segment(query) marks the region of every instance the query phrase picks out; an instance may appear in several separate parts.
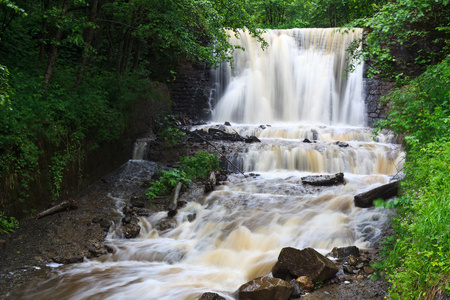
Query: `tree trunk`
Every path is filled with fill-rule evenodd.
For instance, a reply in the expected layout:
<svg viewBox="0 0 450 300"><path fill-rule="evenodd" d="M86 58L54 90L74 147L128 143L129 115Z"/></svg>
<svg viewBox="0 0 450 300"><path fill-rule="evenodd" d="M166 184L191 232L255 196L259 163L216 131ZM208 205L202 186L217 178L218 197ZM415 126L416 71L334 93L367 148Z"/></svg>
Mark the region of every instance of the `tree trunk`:
<svg viewBox="0 0 450 300"><path fill-rule="evenodd" d="M67 14L67 12L70 6L71 1L69 0L65 0L63 4L62 13L59 20L56 33L55 34L55 38L50 50L48 63L44 74L44 81L43 86L46 91L48 88L49 82L52 75L53 67L56 61L57 54L58 50L58 44L60 43L62 35L62 25L63 19Z"/></svg>
<svg viewBox="0 0 450 300"><path fill-rule="evenodd" d="M41 40L40 44L39 59L39 63L42 64L44 63L45 55L46 43L43 42L48 39L47 38L47 34L48 20L46 17L43 17L41 26L40 35L40 40ZM47 1L44 1L43 11L46 12L49 8L50 4L50 0L45 0Z"/></svg>
<svg viewBox="0 0 450 300"><path fill-rule="evenodd" d="M84 47L76 79L74 89L77 89L81 82L83 77L88 60L90 51L91 52L93 36L94 36L94 27L96 19L98 4L98 0L93 0L91 8L89 20L90 24L86 31L85 38L85 47Z"/></svg>

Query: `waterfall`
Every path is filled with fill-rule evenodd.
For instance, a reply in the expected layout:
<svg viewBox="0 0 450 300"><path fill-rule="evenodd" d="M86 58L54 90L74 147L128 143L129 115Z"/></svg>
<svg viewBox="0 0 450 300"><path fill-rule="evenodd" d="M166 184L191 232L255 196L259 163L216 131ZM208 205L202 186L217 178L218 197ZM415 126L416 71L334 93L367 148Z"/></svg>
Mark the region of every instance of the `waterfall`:
<svg viewBox="0 0 450 300"><path fill-rule="evenodd" d="M233 33L230 38L231 43L242 47L246 50L235 50L233 68L228 64L223 64L215 71L217 104L213 112L213 120L217 122L227 121L241 123L301 122L337 125L341 124L358 126L365 124L363 82L363 63L357 65L354 72L346 74L348 55L346 51L352 41L361 37L362 29L355 28L347 34L343 34L330 27L329 29L309 29L267 30L263 36L270 46L264 51L255 39L250 36L247 31L241 32L236 37Z"/></svg>
<svg viewBox="0 0 450 300"><path fill-rule="evenodd" d="M168 223L167 211L156 212L148 216L139 216L141 231L137 238L129 240L123 238L120 225L108 233L107 242L114 252L100 259L61 268L54 277L33 291L24 291L21 299L196 299L206 292L214 292L228 300L234 299L233 293L244 283L257 277L270 274L282 247L306 248L311 247L324 254L337 247L354 245L361 248L371 248L380 238L382 225L388 218L387 210L375 207L364 209L355 207L353 200L355 195L389 182L401 167L403 152L390 133L378 135L374 141L370 128L365 128L363 96L362 65L358 66L355 72L343 78L344 71L347 67L345 48L362 33L358 28L344 36L332 29L294 29L290 30L268 30L264 36L270 47L263 51L247 33L240 32L239 39L231 35L230 41L245 47L245 51L237 50L234 55L234 68L224 65L216 70L216 77L213 122L194 129L219 128L245 136L257 136L261 142L251 144L218 142L218 146L234 150L229 159L246 172L258 173L245 177L238 173L230 175L227 181L208 194L203 194L203 189L193 190L181 195L181 201L188 203L170 220L170 226L160 226ZM345 184L329 187L316 187L303 184L302 177L313 174L327 174L344 172ZM126 201L123 192L128 181L121 179L116 192L112 191L109 196L122 204ZM139 184L134 175L140 173L132 168L130 184ZM221 125L225 121L232 122L231 126ZM142 164L132 163L131 167L136 168Z"/></svg>

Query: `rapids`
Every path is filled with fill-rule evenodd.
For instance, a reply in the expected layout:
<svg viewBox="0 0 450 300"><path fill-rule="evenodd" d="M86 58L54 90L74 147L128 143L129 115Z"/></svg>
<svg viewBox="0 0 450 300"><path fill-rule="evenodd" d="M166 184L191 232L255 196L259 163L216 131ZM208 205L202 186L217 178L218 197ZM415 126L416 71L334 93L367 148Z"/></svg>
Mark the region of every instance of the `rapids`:
<svg viewBox="0 0 450 300"><path fill-rule="evenodd" d="M387 218L387 212L379 208L360 209L354 206L353 195L388 182L400 170L403 154L400 147L389 134L378 136L374 142L370 129L364 127L365 122L362 65L358 66L355 72L343 79L343 71L347 68L345 48L362 33L359 29L344 36L331 29L293 29L289 30L268 30L265 35L270 47L264 51L245 33L241 33L238 40L233 35L231 40L244 46L246 50L235 52L234 68L224 65L216 71L215 96L212 100L214 110L212 123L197 128L205 129L229 121L234 124L226 130L259 137L261 143L241 145L242 149L230 157L245 173L256 173L246 178L238 173L230 176L228 181L209 194L189 192L182 197L189 203L177 212L175 228L157 231L157 224L167 216L167 212L158 212L140 219L142 230L138 238L127 240L120 235L120 224L107 235L107 242L115 252L100 259L58 268L53 277L34 291L26 292L25 299L197 299L205 292L215 292L228 299L233 299L233 293L239 286L256 277L269 274L282 248L288 246L298 248L312 247L324 254L334 247L354 245L361 248L371 248L380 236L380 228ZM346 184L330 187L311 187L302 184L300 177L313 174L330 174L344 171ZM124 204L120 194L113 195L119 210ZM135 152L135 160L141 156L142 147Z"/></svg>

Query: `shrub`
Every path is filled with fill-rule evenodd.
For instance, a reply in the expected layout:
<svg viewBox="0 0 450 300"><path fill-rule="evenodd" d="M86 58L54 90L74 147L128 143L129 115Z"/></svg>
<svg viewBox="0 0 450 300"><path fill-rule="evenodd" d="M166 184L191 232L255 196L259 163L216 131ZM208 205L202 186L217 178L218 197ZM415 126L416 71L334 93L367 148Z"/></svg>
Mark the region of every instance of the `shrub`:
<svg viewBox="0 0 450 300"><path fill-rule="evenodd" d="M184 185L193 181L194 180L206 177L210 171L216 170L220 170L218 155L217 154L211 154L204 152L197 152L195 156L180 157L181 165L181 169L165 170L161 171L161 175L158 180L152 182L146 192L148 199L152 199L156 197L169 194L178 182L182 181Z"/></svg>

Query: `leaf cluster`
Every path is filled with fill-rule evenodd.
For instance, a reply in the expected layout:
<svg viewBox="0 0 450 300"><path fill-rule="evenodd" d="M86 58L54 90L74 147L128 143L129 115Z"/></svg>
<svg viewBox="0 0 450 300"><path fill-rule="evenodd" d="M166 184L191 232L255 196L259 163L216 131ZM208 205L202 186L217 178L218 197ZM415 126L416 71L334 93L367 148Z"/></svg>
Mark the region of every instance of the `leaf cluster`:
<svg viewBox="0 0 450 300"><path fill-rule="evenodd" d="M3 212L0 212L0 234L2 234L14 232L14 230L18 228L19 224L17 220L13 217L9 217L5 216Z"/></svg>
<svg viewBox="0 0 450 300"><path fill-rule="evenodd" d="M388 3L381 7L378 12L371 16L354 21L351 26L367 28L367 33L362 40L364 48L353 47L349 49L352 56L370 62L369 76L376 76L388 78L401 78L405 76L416 76L425 70L427 65L436 63L446 56L449 49L449 38L450 6L448 0L396 0Z"/></svg>
<svg viewBox="0 0 450 300"><path fill-rule="evenodd" d="M146 192L147 197L150 199L160 196L169 194L174 189L178 182L183 182L183 186L193 181L206 177L210 171L220 170L220 164L217 153L211 154L203 151L201 152L197 152L195 156L180 157L180 168L176 168L171 170L162 170L158 179L152 182Z"/></svg>

